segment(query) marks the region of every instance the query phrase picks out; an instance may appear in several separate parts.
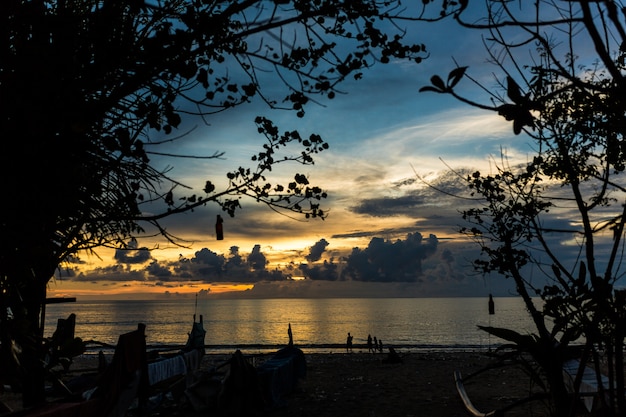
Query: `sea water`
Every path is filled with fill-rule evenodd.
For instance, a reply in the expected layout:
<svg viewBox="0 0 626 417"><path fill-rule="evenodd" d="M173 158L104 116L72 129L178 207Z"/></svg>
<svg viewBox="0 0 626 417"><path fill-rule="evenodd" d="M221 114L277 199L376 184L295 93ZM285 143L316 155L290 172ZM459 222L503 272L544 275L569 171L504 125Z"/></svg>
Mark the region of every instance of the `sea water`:
<svg viewBox="0 0 626 417"><path fill-rule="evenodd" d="M382 341L384 345L407 350L488 349L504 342L478 329L477 325L509 328L525 334L532 332L532 322L520 298L495 298L495 314L489 315L487 298L374 298L282 299L225 299L125 301L79 301L75 303L55 304L48 305L46 313L46 335L52 335L58 318L66 318L71 312L76 314L76 335L94 346L115 345L119 335L136 329L139 322L145 324L148 345L174 348L185 344L195 313L197 322L202 315L206 335L205 342L210 351L227 352L237 348L255 351L269 351L288 342L287 329L291 325L295 344L307 350L338 351L344 348L348 331L353 335L355 348L362 348L369 334Z"/></svg>

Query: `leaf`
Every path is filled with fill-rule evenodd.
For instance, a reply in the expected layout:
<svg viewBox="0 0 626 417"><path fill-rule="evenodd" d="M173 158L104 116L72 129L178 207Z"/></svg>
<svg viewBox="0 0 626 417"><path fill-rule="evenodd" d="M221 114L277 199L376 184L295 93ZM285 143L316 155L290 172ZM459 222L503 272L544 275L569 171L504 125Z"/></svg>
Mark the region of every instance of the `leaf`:
<svg viewBox="0 0 626 417"><path fill-rule="evenodd" d="M208 86L208 74L206 69L204 68L200 68L196 76L197 81L205 88L209 87Z"/></svg>
<svg viewBox="0 0 626 417"><path fill-rule="evenodd" d="M521 91L519 86L511 76L507 76L507 95L513 102L517 104L521 104L527 100L522 96Z"/></svg>
<svg viewBox="0 0 626 417"><path fill-rule="evenodd" d="M433 86L437 87L438 88L442 91L446 91L446 87L443 80L437 75L433 75L430 80Z"/></svg>
<svg viewBox="0 0 626 417"><path fill-rule="evenodd" d="M532 351L536 348L537 344L534 338L530 335L523 335L515 331L509 329L486 326L481 326L477 326L482 330L490 334L513 343L521 350L526 351Z"/></svg>
<svg viewBox="0 0 626 417"><path fill-rule="evenodd" d="M497 108L498 114L504 117L508 121L513 121L513 130L516 135L520 134L524 126L534 127L534 119L531 113L524 106L520 105L507 104L503 104Z"/></svg>
<svg viewBox="0 0 626 417"><path fill-rule="evenodd" d="M465 67L460 67L456 68L449 73L448 78L448 88L452 88L461 80L465 73L468 67L464 66Z"/></svg>
<svg viewBox="0 0 626 417"><path fill-rule="evenodd" d="M498 112L498 114L502 116L508 121L514 120L515 118L515 112L516 106L511 104L503 104L497 108Z"/></svg>
<svg viewBox="0 0 626 417"><path fill-rule="evenodd" d="M214 191L215 189L215 185L213 185L211 181L206 181L205 186L203 190L204 192L208 194Z"/></svg>
<svg viewBox="0 0 626 417"><path fill-rule="evenodd" d="M429 91L438 93L442 93L445 91L441 91L441 90L431 86L424 86L419 89L419 92L425 92Z"/></svg>

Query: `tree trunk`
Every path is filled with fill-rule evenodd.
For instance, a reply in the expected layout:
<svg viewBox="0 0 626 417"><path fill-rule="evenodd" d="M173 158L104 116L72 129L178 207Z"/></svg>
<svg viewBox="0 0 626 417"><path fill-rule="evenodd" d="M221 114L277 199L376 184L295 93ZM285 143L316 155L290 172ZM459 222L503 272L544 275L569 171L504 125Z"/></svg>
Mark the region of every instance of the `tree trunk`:
<svg viewBox="0 0 626 417"><path fill-rule="evenodd" d="M20 336L20 344L22 351L20 358L23 369L22 387L23 389L23 403L24 407L30 407L40 405L45 402L45 373L44 364L45 354L43 340L43 329L40 323L40 316L45 300L45 287L35 284L29 293L24 295L24 305L25 309L23 316L19 318L22 322L22 333Z"/></svg>
<svg viewBox="0 0 626 417"><path fill-rule="evenodd" d="M0 362L2 366L3 376L7 382L22 393L22 399L24 407L31 407L45 403L45 380L43 330L40 320L42 308L45 302L46 285L31 275L25 279L18 279L14 276L5 277L0 293L0 340L2 344L0 351Z"/></svg>

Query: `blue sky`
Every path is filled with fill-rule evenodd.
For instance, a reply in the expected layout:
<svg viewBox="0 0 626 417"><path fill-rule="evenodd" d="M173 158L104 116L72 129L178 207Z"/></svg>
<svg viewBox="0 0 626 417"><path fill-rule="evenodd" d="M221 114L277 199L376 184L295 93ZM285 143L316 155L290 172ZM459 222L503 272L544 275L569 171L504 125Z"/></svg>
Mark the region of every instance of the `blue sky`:
<svg viewBox="0 0 626 417"><path fill-rule="evenodd" d="M318 155L314 166L293 166L273 172L279 178L301 171L330 194L321 205L329 211L327 220L293 220L247 200L234 219L224 215L216 205L164 220L164 225L174 234L186 240L186 248L172 246L161 239L139 238L137 248L154 248L123 254L108 250L99 251L100 258L86 255L50 285L49 292L56 295L101 296L113 294L128 297L149 293L171 296L199 291L217 293L234 282L250 296L352 296L356 295L425 296L512 294L512 287L498 277L485 278L474 273L468 263L478 255L478 247L457 233L462 222L459 210L464 200L453 199L426 186L419 178L456 193L463 192L459 179L449 168L489 171L504 149L512 162L525 160L531 153L526 138L513 136L512 126L497 115L472 108L444 95L417 92L435 74L445 74L457 65L467 65L478 75L489 74L479 33L460 29L452 22L420 25L409 34L427 46L431 56L420 65L396 61L367 70L362 81L346 81L336 99L310 104L302 120L292 112L272 110L259 101L206 118L207 125L203 120L187 118L180 130L192 132L166 150L180 154L203 155L225 152L224 159L207 161L187 159L161 161L154 157L153 162L174 167L170 175L199 190L207 178L217 182L227 171L249 163L249 157L260 149L264 138L257 133L254 118L258 115L269 117L283 130L297 129L304 136L318 132L330 145L330 149ZM348 267L360 268L354 249L358 247L361 255L386 257L395 264L385 266L383 276L370 282L334 281L323 278ZM224 216L225 240L215 240L214 224L217 213ZM285 280L286 276L302 277L305 272L319 279ZM390 276L398 273L413 277L411 283ZM388 254L392 251L406 251L403 257L394 258ZM495 85L495 80L484 78L487 87ZM437 238L434 246L431 234Z"/></svg>

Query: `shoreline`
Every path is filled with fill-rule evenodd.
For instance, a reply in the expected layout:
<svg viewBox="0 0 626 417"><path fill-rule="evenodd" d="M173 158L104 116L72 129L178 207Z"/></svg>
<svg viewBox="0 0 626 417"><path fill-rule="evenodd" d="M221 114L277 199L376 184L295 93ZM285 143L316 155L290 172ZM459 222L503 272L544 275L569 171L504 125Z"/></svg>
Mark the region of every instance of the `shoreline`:
<svg viewBox="0 0 626 417"><path fill-rule="evenodd" d="M381 354L385 354L390 346L399 352L410 353L432 353L436 352L453 353L457 352L464 353L488 353L496 349L501 344L494 344L490 346L470 344L445 345L429 344L390 344L384 346ZM231 354L238 350L252 355L265 354L270 354L284 347L284 344L224 344L222 345L204 345L206 355L214 355ZM298 348L306 354L337 354L346 353L346 345L341 343L331 343L329 344L294 344ZM87 349L81 356L87 357L98 354L100 350L106 353L112 353L115 349L115 345L92 341L88 341ZM162 344L149 344L146 351L165 353L183 349L185 345L179 344L174 345ZM352 346L354 353L368 353L368 346L363 343L357 343Z"/></svg>

